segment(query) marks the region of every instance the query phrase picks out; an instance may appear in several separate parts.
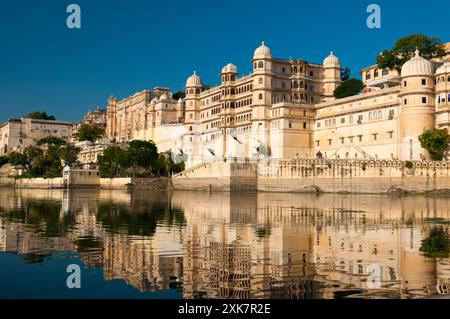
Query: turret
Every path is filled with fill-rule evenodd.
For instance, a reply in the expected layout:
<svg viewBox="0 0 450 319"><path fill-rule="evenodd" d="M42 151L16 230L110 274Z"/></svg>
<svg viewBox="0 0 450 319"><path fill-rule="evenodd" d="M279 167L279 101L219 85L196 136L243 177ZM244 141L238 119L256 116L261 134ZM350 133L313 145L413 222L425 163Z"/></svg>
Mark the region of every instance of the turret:
<svg viewBox="0 0 450 319"><path fill-rule="evenodd" d="M329 56L323 60L324 74L324 99L327 101L334 99L334 92L341 83L341 67L339 58L335 56L332 51Z"/></svg>
<svg viewBox="0 0 450 319"><path fill-rule="evenodd" d="M435 126L434 113L434 91L433 66L431 62L420 56L419 50L416 50L414 57L403 65L401 72L401 88L399 96L401 105L400 112L400 130L399 134L400 138L400 158L403 160L419 160L422 156L429 157L427 152L421 148L418 138L425 130L431 129Z"/></svg>

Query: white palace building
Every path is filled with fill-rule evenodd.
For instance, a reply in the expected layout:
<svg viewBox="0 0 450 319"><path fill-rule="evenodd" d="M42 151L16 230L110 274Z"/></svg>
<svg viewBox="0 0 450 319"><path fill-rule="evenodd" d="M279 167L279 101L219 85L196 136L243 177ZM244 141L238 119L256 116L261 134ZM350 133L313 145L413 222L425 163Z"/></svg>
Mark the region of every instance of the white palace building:
<svg viewBox="0 0 450 319"><path fill-rule="evenodd" d="M109 97L107 109L107 134L109 139L119 142L124 142L137 139L154 141L160 150L185 154L188 158L187 166L223 158L251 159L260 158L286 159L299 157L306 158L315 157L319 150L325 158L366 158L416 160L429 155L420 147L418 136L425 130L435 127L446 128L450 127L450 55L440 61L429 61L421 57L419 50L403 67L400 75L395 71L377 69L376 65L363 69L361 73L365 88L363 94L336 100L332 94L341 83L341 62L333 52L319 65L302 60L284 60L273 57L271 50L263 43L255 51L253 57L253 72L249 75L240 77L238 69L234 64L227 64L221 71L221 85L214 87L205 86L196 71L187 79L184 99L174 100L169 89L157 88L140 92L123 100ZM445 47L450 53L450 43Z"/></svg>

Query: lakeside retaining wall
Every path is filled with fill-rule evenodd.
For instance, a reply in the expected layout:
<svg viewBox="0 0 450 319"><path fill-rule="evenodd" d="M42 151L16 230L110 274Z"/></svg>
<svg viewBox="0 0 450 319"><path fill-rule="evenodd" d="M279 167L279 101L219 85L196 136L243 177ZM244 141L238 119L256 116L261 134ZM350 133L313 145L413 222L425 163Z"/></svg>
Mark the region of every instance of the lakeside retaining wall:
<svg viewBox="0 0 450 319"><path fill-rule="evenodd" d="M388 160L320 160L298 159L252 163L221 163L217 162L200 165L172 178L173 189L208 190L215 190L239 192L248 191L277 192L318 192L341 193L379 193L412 192L425 192L450 190L449 162L415 162L412 169L405 167L405 162Z"/></svg>

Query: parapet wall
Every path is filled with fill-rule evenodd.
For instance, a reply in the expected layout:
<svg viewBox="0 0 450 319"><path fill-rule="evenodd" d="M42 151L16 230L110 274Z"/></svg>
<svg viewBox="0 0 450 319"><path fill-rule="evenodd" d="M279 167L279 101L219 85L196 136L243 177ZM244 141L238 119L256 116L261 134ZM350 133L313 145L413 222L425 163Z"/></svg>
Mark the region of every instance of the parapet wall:
<svg viewBox="0 0 450 319"><path fill-rule="evenodd" d="M449 169L450 163L444 162L413 162L414 168L407 168L405 162L385 160L374 161L362 160L286 160L252 163L225 163L217 162L204 164L191 169L185 173L175 176L172 180L173 189L206 190L239 191L287 192L374 193L407 192L425 192L445 190L450 189Z"/></svg>

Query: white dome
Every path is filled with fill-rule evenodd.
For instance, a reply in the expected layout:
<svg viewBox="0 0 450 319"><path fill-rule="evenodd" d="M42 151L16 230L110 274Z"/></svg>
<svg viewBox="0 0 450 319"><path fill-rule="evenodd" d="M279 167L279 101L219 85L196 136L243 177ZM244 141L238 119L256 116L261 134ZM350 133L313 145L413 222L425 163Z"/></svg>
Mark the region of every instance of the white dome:
<svg viewBox="0 0 450 319"><path fill-rule="evenodd" d="M450 62L447 62L442 65L442 66L437 69L436 74L436 75L440 75L450 73Z"/></svg>
<svg viewBox="0 0 450 319"><path fill-rule="evenodd" d="M253 58L256 59L272 58L272 56L270 48L267 47L263 41L261 45L255 50Z"/></svg>
<svg viewBox="0 0 450 319"><path fill-rule="evenodd" d="M160 98L161 101L169 100L169 96L168 96L167 92L164 92L162 96Z"/></svg>
<svg viewBox="0 0 450 319"><path fill-rule="evenodd" d="M197 75L195 71L194 70L193 75L192 75L188 78L186 83L186 87L200 87L202 86L202 82L200 77Z"/></svg>
<svg viewBox="0 0 450 319"><path fill-rule="evenodd" d="M237 68L236 66L230 63L228 64L224 67L222 68L222 72L220 73L238 73Z"/></svg>
<svg viewBox="0 0 450 319"><path fill-rule="evenodd" d="M329 56L324 59L323 64L324 67L340 67L340 62L339 58L334 55L333 51L331 51Z"/></svg>
<svg viewBox="0 0 450 319"><path fill-rule="evenodd" d="M401 77L414 76L429 75L433 75L433 66L431 62L424 58L420 56L420 51L417 49L415 52L415 57L406 62L403 66L401 70Z"/></svg>

